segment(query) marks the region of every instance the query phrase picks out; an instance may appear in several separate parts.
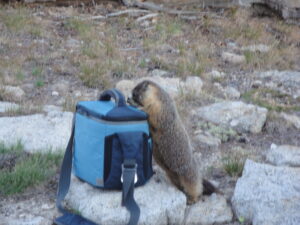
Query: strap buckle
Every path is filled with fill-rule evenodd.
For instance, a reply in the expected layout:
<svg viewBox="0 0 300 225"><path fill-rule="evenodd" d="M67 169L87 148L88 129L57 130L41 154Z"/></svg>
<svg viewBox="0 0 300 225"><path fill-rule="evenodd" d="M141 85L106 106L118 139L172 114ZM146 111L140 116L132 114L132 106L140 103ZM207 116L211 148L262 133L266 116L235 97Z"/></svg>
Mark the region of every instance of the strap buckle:
<svg viewBox="0 0 300 225"><path fill-rule="evenodd" d="M137 175L137 164L134 159L125 159L123 163L122 164L122 168L121 183L123 183L123 176L124 172L134 172L134 183L137 183L138 178Z"/></svg>

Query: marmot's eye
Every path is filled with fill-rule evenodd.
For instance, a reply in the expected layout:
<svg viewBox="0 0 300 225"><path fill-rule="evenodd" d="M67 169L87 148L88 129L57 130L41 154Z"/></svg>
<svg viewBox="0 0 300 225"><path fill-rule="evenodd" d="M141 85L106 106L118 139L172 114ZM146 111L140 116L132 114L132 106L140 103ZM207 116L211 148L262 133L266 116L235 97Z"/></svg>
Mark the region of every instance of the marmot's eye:
<svg viewBox="0 0 300 225"><path fill-rule="evenodd" d="M149 83L146 81L142 83L142 90L146 90L148 86Z"/></svg>

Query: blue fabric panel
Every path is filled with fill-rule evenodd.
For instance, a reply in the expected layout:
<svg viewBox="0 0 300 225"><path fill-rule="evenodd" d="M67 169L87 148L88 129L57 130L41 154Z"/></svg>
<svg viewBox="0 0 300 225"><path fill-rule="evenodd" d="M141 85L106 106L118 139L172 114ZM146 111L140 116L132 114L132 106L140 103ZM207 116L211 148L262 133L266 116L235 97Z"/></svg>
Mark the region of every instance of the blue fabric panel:
<svg viewBox="0 0 300 225"><path fill-rule="evenodd" d="M87 109L91 110L92 111L96 114L100 116L100 117L107 114L107 113L115 107L115 102L111 101L81 101L76 105L82 106Z"/></svg>
<svg viewBox="0 0 300 225"><path fill-rule="evenodd" d="M116 135L113 135L112 147L110 150L112 153L112 158L110 172L108 177L105 183L104 187L109 189L113 188L114 189L120 189L122 188L122 184L120 178L122 173L122 169L121 166L123 162L123 155L120 143L119 142Z"/></svg>
<svg viewBox="0 0 300 225"><path fill-rule="evenodd" d="M137 182L136 186L138 186L143 183L145 182L143 163L143 153L144 143L143 133L141 132L128 132L124 133L118 133L117 135L120 142L123 153L123 158L126 159L136 159L137 167L138 182Z"/></svg>
<svg viewBox="0 0 300 225"><path fill-rule="evenodd" d="M76 175L89 183L93 185L99 185L101 180L103 181L103 169L104 151L103 151L105 132L106 126L100 123L83 116L77 113L75 121L75 140L74 147L75 145L74 158L74 171Z"/></svg>
<svg viewBox="0 0 300 225"><path fill-rule="evenodd" d="M77 109L82 109L92 115L98 118L110 121L135 121L146 120L148 115L144 112L136 108L129 106L116 107L115 102L111 101L82 101L77 104Z"/></svg>
<svg viewBox="0 0 300 225"><path fill-rule="evenodd" d="M111 135L115 133L124 132L132 132L136 131L143 132L149 135L149 128L147 122L141 123L128 123L122 124L114 123L112 124L102 123L76 113L75 125L74 158L74 171L75 175L89 183L95 186L99 187L103 187L99 181L103 181L104 175L104 143L105 137Z"/></svg>

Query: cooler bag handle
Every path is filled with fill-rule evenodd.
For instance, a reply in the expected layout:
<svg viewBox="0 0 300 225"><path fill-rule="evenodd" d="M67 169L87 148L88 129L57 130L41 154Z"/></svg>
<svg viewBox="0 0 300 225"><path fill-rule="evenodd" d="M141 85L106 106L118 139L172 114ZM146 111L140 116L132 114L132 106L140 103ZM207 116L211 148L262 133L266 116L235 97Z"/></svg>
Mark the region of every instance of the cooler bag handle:
<svg viewBox="0 0 300 225"><path fill-rule="evenodd" d="M118 107L126 106L126 103L124 95L119 91L117 89L113 88L114 89L110 89L105 91L100 95L99 100L102 101L109 101L112 97L115 101L117 106Z"/></svg>

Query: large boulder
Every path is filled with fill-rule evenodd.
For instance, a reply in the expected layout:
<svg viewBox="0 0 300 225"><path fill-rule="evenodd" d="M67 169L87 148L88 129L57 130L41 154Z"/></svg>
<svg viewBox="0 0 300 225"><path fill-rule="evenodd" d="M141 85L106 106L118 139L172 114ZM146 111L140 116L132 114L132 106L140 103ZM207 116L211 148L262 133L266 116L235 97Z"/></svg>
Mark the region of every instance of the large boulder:
<svg viewBox="0 0 300 225"><path fill-rule="evenodd" d="M196 116L213 123L225 126L228 126L240 132L244 132L259 133L261 130L266 120L268 109L249 104L246 104L240 101L226 101L218 103L198 108L196 111Z"/></svg>
<svg viewBox="0 0 300 225"><path fill-rule="evenodd" d="M144 80L150 80L158 84L167 92L174 98L178 96L181 92L186 93L190 92L191 93L198 95L201 91L203 84L202 80L199 77L195 76L189 76L185 81L178 78L174 78L155 76L151 76L153 77L144 77L140 79L136 80L123 80L119 81L116 85L116 88L120 90L126 96L124 97L129 97L131 94L131 90L139 83Z"/></svg>
<svg viewBox="0 0 300 225"><path fill-rule="evenodd" d="M24 146L24 150L29 152L46 151L52 150L53 151L64 149L66 146L71 132L71 128L73 113L69 112L64 112L52 110L44 114L38 114L26 116L12 117L0 117L0 141L7 145L15 144L19 140Z"/></svg>
<svg viewBox="0 0 300 225"><path fill-rule="evenodd" d="M300 225L300 168L278 167L257 163L247 159L244 169L242 177L238 179L232 199L232 204L238 218L242 218L253 223L253 225Z"/></svg>
<svg viewBox="0 0 300 225"><path fill-rule="evenodd" d="M195 204L190 207L188 207L186 220L185 223L187 225L210 225L214 224L227 223L231 221L233 216L231 208L228 205L225 198L224 197L220 195L213 194L210 196L206 196L205 195L203 203L202 200Z"/></svg>
<svg viewBox="0 0 300 225"><path fill-rule="evenodd" d="M138 224L143 225L168 225L166 224L180 225L184 224L189 225L197 224L206 225L210 225L218 223L230 222L232 219L232 212L224 197L219 195L214 194L210 196L204 196L202 200L195 204L190 206L186 206L186 196L168 181L161 170L157 168L156 173L145 186L135 188L134 195L136 201L140 207L141 211L140 219ZM125 208L121 206L121 191L113 191L97 189L79 180L73 175L71 179L71 185L66 200L68 207L80 213L84 217L89 219L99 224L109 225L120 224L126 224L129 219L129 213Z"/></svg>
<svg viewBox="0 0 300 225"><path fill-rule="evenodd" d="M168 183L154 175L146 185L136 188L134 193L136 201L140 207L141 212L139 224L156 225L178 224L179 225L183 223L186 205L186 198L184 194ZM72 179L70 188L66 199L68 206L81 213L81 215L99 224L111 225L120 224L126 224L129 219L129 213L126 208L121 206L121 191L112 191L102 190L94 188L88 184L80 181L73 176Z"/></svg>
<svg viewBox="0 0 300 225"><path fill-rule="evenodd" d="M294 126L295 128L300 129L300 117L295 115L285 113L281 112L279 116L289 124Z"/></svg>
<svg viewBox="0 0 300 225"><path fill-rule="evenodd" d="M279 166L285 166L300 167L300 147L287 145L277 146L273 145L271 147L267 153L266 157L267 161L274 165Z"/></svg>
<svg viewBox="0 0 300 225"><path fill-rule="evenodd" d="M259 72L255 73L255 77L262 80L262 85L268 88L276 90L289 95L293 97L294 98L300 97L300 88L299 90L300 82L300 72L294 71L280 71L275 70L271 71ZM300 5L300 0L299 3Z"/></svg>
<svg viewBox="0 0 300 225"><path fill-rule="evenodd" d="M285 19L295 19L299 20L300 18L300 1L298 0L239 0L240 4L243 5L248 6L254 4L260 4L265 5L275 11L279 12L281 16Z"/></svg>

